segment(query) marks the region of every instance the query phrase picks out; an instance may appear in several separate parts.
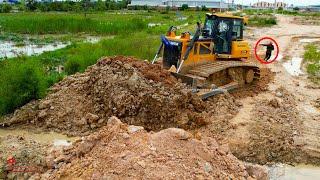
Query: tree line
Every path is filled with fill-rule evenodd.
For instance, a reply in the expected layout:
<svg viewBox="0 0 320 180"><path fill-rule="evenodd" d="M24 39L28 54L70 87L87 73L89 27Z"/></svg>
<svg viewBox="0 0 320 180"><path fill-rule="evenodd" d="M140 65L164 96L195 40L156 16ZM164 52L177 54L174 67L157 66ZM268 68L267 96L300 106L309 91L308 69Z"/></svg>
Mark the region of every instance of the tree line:
<svg viewBox="0 0 320 180"><path fill-rule="evenodd" d="M129 0L116 1L112 0L106 0L104 1L100 0L96 1L90 0L83 0L78 2L72 1L61 1L57 2L57 1L53 2L47 1L40 2L35 0L21 0L21 1L11 5L9 4L3 3L5 4L0 4L0 13L7 13L11 11L13 10L11 9L16 9L20 11L39 11L43 12L54 11L60 11L64 12L73 11L77 12L86 11L98 11L113 10L117 10L127 8L127 5L130 3Z"/></svg>

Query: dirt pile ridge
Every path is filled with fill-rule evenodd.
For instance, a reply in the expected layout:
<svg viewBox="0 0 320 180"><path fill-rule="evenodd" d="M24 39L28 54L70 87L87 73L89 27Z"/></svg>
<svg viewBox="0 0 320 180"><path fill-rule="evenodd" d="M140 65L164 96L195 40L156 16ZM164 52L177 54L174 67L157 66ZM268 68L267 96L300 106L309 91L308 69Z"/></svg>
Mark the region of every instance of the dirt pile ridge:
<svg viewBox="0 0 320 180"><path fill-rule="evenodd" d="M44 100L33 102L17 111L9 121L9 124L23 124L27 123L40 126L74 135L78 135L96 128L101 127L106 124L106 120L113 115L118 117L123 121L129 124L139 125L143 126L148 130L158 130L170 127L177 127L188 128L204 124L205 103L190 92L185 85L179 82L159 65L152 65L146 62L132 58L126 57L110 57L99 60L97 64L90 67L83 73L70 76L66 78L52 87L52 91Z"/></svg>
<svg viewBox="0 0 320 180"><path fill-rule="evenodd" d="M56 169L52 169L41 175L41 178L48 179L70 179L74 178L95 179L103 179L107 178L116 179L190 179L213 179L242 179L251 178L246 170L248 168L251 174L260 175L259 179L268 177L263 168L250 165L245 165L232 155L225 146L219 146L217 142L212 138L207 138L200 140L193 139L191 134L181 129L174 128L166 129L156 133L149 133L144 130L143 127L123 124L117 117L111 117L108 121L107 125L95 133L88 136L73 144L73 147L64 150L59 159L61 160ZM40 174L36 174L33 178L40 178Z"/></svg>

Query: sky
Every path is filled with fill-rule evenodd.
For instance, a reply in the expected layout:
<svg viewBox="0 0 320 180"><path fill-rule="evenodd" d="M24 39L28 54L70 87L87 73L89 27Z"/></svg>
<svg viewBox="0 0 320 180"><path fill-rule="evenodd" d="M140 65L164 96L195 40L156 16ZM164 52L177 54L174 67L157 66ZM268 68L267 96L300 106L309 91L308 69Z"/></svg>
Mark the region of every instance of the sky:
<svg viewBox="0 0 320 180"><path fill-rule="evenodd" d="M292 4L297 6L312 5L320 5L320 0L277 0L277 2L284 2L290 5ZM257 0L234 0L236 4L240 4L249 5L251 2L252 4L259 1ZM259 0L262 1L273 3L276 1L274 0ZM227 2L232 2L232 0L224 0Z"/></svg>

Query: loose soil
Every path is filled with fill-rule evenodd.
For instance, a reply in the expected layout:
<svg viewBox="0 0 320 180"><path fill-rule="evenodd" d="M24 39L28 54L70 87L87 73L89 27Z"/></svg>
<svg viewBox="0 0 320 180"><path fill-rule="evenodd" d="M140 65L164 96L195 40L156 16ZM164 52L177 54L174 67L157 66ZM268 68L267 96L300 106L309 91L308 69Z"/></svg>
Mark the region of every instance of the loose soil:
<svg viewBox="0 0 320 180"><path fill-rule="evenodd" d="M105 125L108 118L112 116L117 116L126 123L131 124L144 126L147 130L158 130L170 127L193 128L204 124L205 103L195 96L191 92L184 84L178 82L169 72L162 70L160 65L151 65L146 62L132 58L122 57L112 57L110 58L103 58L95 65L88 68L86 72L68 77L52 87L51 92L45 99L38 101L32 102L14 113L13 117L8 117L6 125L20 124L43 127L71 135L81 135L88 134L92 131Z"/></svg>
<svg viewBox="0 0 320 180"><path fill-rule="evenodd" d="M61 155L61 161L58 169L51 170L41 175L41 178L48 179L69 179L78 178L103 179L107 178L116 179L196 179L204 179L210 178L219 179L233 179L237 178L244 179L249 178L250 175L246 169L254 176L252 169L259 170L254 172L261 172L259 178L267 178L266 172L263 168L242 163L235 157L231 154L225 146L219 146L217 142L211 138L200 140L193 139L191 134L181 129L172 128L153 133L146 132L143 127L135 126L128 126L115 117L111 117L108 121L108 124L97 132L88 136L81 141L74 143L73 147L64 151ZM40 178L38 173L33 176Z"/></svg>

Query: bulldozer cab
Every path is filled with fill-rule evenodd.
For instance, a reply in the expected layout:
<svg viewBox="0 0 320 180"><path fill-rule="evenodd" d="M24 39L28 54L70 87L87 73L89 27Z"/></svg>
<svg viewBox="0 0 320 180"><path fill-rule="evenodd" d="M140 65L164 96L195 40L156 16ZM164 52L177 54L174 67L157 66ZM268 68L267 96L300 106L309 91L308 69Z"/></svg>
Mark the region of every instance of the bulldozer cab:
<svg viewBox="0 0 320 180"><path fill-rule="evenodd" d="M243 38L243 18L234 16L227 15L211 14L207 14L203 30L203 34L201 34L205 37L211 38L214 42L214 47L216 55L217 54L231 54L232 49L232 41L241 41Z"/></svg>

